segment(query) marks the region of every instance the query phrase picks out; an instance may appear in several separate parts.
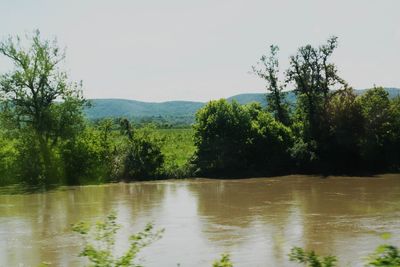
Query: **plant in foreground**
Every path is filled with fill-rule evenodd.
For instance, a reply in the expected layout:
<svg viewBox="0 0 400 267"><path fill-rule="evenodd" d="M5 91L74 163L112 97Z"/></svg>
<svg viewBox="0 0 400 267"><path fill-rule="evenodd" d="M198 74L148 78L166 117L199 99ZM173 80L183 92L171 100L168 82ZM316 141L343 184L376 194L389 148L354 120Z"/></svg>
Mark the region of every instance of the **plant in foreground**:
<svg viewBox="0 0 400 267"><path fill-rule="evenodd" d="M400 252L398 248L394 246L385 244L377 247L374 253L373 253L369 256L367 265L365 266L384 267L399 267L400 265Z"/></svg>
<svg viewBox="0 0 400 267"><path fill-rule="evenodd" d="M135 260L137 255L141 249L149 245L160 238L164 230L160 230L154 231L152 224L147 224L143 230L130 236L129 239L129 248L120 256L115 256L115 251L114 247L115 241L115 235L121 226L116 223L116 213L110 213L104 222L98 222L94 225L91 225L85 222L81 222L73 225L72 229L83 237L84 244L84 248L80 254L80 256L87 257L90 263L89 267L136 267L141 265L135 262Z"/></svg>
<svg viewBox="0 0 400 267"><path fill-rule="evenodd" d="M337 260L335 256L327 256L323 257L319 256L313 251L306 251L303 249L299 247L294 247L289 254L289 257L290 261L301 263L305 264L308 267L332 267L336 266L336 264Z"/></svg>
<svg viewBox="0 0 400 267"><path fill-rule="evenodd" d="M215 261L214 262L212 266L215 267L233 267L233 264L230 259L230 255L228 254L222 254L220 259Z"/></svg>
<svg viewBox="0 0 400 267"><path fill-rule="evenodd" d="M121 226L116 223L116 213L110 213L104 222L97 222L94 226L82 221L71 228L82 236L84 243L84 248L79 256L87 257L90 263L89 267L137 267L142 266L135 261L137 256L141 249L160 239L164 230L163 229L155 231L152 224L147 224L143 230L130 236L129 239L129 248L120 256L115 256L115 237L117 232ZM390 245L384 244L380 246L367 258L366 267L400 267L400 251L397 247ZM338 259L334 256L319 256L313 251L306 251L302 248L298 247L294 247L289 254L290 261L299 263L309 267L335 267ZM229 254L222 254L220 259L214 261L212 267L234 267ZM46 267L46 264L41 265Z"/></svg>
<svg viewBox="0 0 400 267"><path fill-rule="evenodd" d="M367 257L366 267L400 267L400 250L396 247L392 245L384 244L377 247L375 251ZM308 267L332 267L336 266L337 260L336 256L329 256L323 257L318 255L313 251L306 251L298 247L293 247L289 255L290 261L301 263Z"/></svg>

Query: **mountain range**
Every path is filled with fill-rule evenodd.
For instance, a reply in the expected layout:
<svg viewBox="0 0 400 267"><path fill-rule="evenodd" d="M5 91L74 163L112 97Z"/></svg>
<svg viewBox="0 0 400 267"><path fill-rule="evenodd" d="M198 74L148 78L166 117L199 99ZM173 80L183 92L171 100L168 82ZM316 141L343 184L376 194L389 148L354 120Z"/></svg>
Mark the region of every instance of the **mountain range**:
<svg viewBox="0 0 400 267"><path fill-rule="evenodd" d="M87 118L91 120L95 120L105 118L110 118L125 117L138 120L150 120L155 119L167 121L172 120L184 123L189 123L193 121L196 111L205 105L205 102L185 101L171 101L156 103L158 102L144 102L135 100L121 99L90 99L90 107L85 108L84 112ZM267 106L265 94L261 93L249 93L245 94L240 94L227 98L228 102L234 100L241 104L247 104L253 102L258 102L263 106ZM400 96L400 88L385 88L390 97ZM296 98L294 92L290 91L288 94L288 100L293 103ZM364 94L368 89L359 89L354 91L358 94Z"/></svg>

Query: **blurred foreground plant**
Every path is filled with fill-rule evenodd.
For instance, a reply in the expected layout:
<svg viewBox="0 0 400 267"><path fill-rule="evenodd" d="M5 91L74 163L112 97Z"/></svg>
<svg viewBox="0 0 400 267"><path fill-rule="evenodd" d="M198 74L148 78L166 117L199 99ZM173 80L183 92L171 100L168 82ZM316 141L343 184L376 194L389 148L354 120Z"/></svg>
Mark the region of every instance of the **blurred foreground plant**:
<svg viewBox="0 0 400 267"><path fill-rule="evenodd" d="M323 257L319 256L313 251L306 251L303 249L299 247L294 247L289 254L289 259L294 262L303 263L308 267L332 267L336 266L336 264L337 260L335 256L327 256Z"/></svg>
<svg viewBox="0 0 400 267"><path fill-rule="evenodd" d="M373 267L371 266L377 267L399 267L400 265L400 250L396 247L392 245L387 244L383 244L383 245L378 246L373 253L368 256L367 261L367 267ZM386 240L391 238L391 234L390 233L386 233L380 236L384 239Z"/></svg>
<svg viewBox="0 0 400 267"><path fill-rule="evenodd" d="M116 223L116 213L111 213L104 222L98 222L94 225L91 225L86 222L81 222L73 225L72 229L83 237L84 244L84 248L80 254L80 256L87 257L90 263L89 267L137 267L142 265L135 262L136 257L140 250L157 240L160 239L164 230L159 230L155 231L152 224L147 224L143 230L130 236L129 239L130 244L128 250L124 252L121 256L116 256L114 247L115 243L115 237L117 232L121 226Z"/></svg>
<svg viewBox="0 0 400 267"><path fill-rule="evenodd" d="M228 254L222 254L220 259L215 261L214 262L212 266L215 267L233 267L233 264L230 259L230 255Z"/></svg>

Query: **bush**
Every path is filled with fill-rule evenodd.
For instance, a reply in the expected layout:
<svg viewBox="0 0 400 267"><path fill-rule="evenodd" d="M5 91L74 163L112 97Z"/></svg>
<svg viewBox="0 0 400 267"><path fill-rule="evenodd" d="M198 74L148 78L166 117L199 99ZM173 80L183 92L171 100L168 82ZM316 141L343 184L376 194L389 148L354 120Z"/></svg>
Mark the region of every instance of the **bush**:
<svg viewBox="0 0 400 267"><path fill-rule="evenodd" d="M365 133L361 141L361 156L365 163L365 167L374 170L381 170L387 168L388 163L391 161L391 148L394 144L394 141L398 135L393 126L395 123L395 119L394 115L391 111L389 96L387 92L383 88L379 87L367 91L367 93L359 98L360 104L362 108L362 113L364 120L364 129Z"/></svg>
<svg viewBox="0 0 400 267"><path fill-rule="evenodd" d="M278 173L291 168L291 159L289 149L293 143L293 136L290 129L272 117L272 115L266 112L259 111L257 115L252 122L251 127L251 131L249 143L249 156L252 167L255 171L271 174Z"/></svg>
<svg viewBox="0 0 400 267"><path fill-rule="evenodd" d="M265 174L280 173L290 165L290 156L289 149L292 143L292 134L290 129L274 119L271 114L263 110L259 104L251 104L246 106L242 106L235 102L230 103L225 100L210 101L206 106L199 111L196 116L195 133L195 144L197 148L194 161L198 168L201 174L210 175L228 175Z"/></svg>
<svg viewBox="0 0 400 267"><path fill-rule="evenodd" d="M249 112L236 102L230 103L223 99L216 101L211 101L204 107L197 112L196 117L196 124L194 125L195 133L195 144L197 149L195 153L195 160L196 164L199 169L201 174L212 175L231 175L242 171L248 167L247 160L248 151L246 151L248 141L251 127L251 118Z"/></svg>
<svg viewBox="0 0 400 267"><path fill-rule="evenodd" d="M164 161L164 158L159 145L151 139L145 137L135 136L130 143L125 157L124 164L124 176L129 180L140 180L148 178L153 178L160 174L160 171Z"/></svg>
<svg viewBox="0 0 400 267"><path fill-rule="evenodd" d="M69 185L74 185L86 183L90 181L103 182L107 180L109 175L109 166L112 161L112 158L105 158L105 155L108 154L107 147L102 146L99 134L96 130L87 128L82 134L73 139L70 139L63 143L61 151L64 167L64 173L65 183Z"/></svg>

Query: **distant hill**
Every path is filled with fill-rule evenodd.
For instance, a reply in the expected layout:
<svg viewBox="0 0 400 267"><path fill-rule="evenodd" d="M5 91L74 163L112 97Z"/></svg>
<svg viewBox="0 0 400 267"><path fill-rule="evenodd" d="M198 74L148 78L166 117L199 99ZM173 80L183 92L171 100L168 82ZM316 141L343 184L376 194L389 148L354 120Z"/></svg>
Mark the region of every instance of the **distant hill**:
<svg viewBox="0 0 400 267"><path fill-rule="evenodd" d="M264 108L267 104L266 98L266 94L262 93L249 93L247 94L241 94L233 96L232 96L226 99L229 101L233 101L234 100L243 105L243 104L247 104L253 102L257 102L261 104ZM296 97L293 91L289 91L287 95L287 98L290 103L294 103L296 99Z"/></svg>
<svg viewBox="0 0 400 267"><path fill-rule="evenodd" d="M389 93L389 97L392 98L399 96L400 96L400 88L393 88L389 87L384 89ZM357 94L361 95L362 94L363 94L370 89L358 89L356 90L355 90Z"/></svg>
<svg viewBox="0 0 400 267"><path fill-rule="evenodd" d="M202 107L205 104L201 102L183 101L171 101L159 103L136 101L137 100L117 99L90 99L91 107L85 109L86 116L90 119L97 119L109 117L112 118L120 117L137 118L143 118L163 116L166 117L193 117L196 111Z"/></svg>
<svg viewBox="0 0 400 267"><path fill-rule="evenodd" d="M125 117L140 120L154 120L166 122L171 121L177 122L183 124L193 122L196 111L206 104L205 102L185 101L171 101L158 103L152 102L145 102L133 100L121 99L90 99L91 107L85 109L85 114L87 118L92 120L104 118L110 118ZM267 106L265 94L261 93L249 93L247 94L240 94L227 98L228 101L236 100L239 104L247 104L253 102L258 102L263 106ZM400 88L386 88L390 96L391 97L400 96ZM293 103L296 98L294 92L288 92L288 100ZM365 93L367 89L356 90L357 95Z"/></svg>

